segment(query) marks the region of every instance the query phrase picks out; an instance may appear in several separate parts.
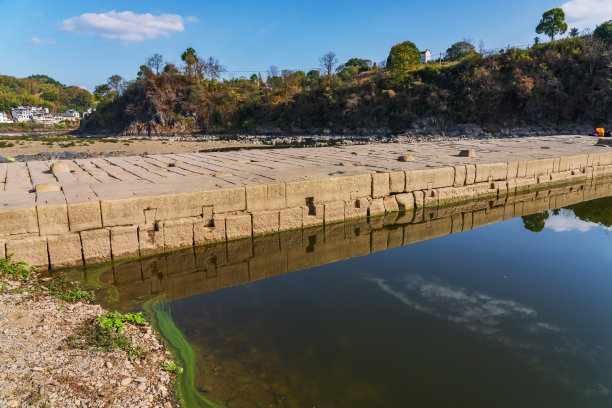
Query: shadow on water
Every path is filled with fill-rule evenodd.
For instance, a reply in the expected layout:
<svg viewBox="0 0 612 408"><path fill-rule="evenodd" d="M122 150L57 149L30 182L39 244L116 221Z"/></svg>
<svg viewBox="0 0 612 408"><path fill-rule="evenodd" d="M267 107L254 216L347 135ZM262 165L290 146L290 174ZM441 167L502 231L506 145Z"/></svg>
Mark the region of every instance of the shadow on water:
<svg viewBox="0 0 612 408"><path fill-rule="evenodd" d="M360 220L197 247L140 259L62 271L72 279L97 288L99 302L106 308L123 311L146 308L153 317L153 323L186 369L180 380L180 392L187 406L216 406L209 398L226 407L375 406L397 406L403 400L426 406L442 406L455 398L456 406L484 406L486 402L508 407L522 400L503 387L503 382L520 384L528 378L543 395L529 394L529 401L548 404L547 391L559 393L554 399L566 407L584 400L538 376L528 377L512 355L517 352L529 365L567 385L582 381L582 395L609 395L611 386L591 378L591 373L567 373L572 363L584 370L583 354L607 363L612 360L608 349L592 348L566 333L561 337L560 324L543 321L536 309L507 297L519 298L528 287L494 296L464 269L455 275L424 266L440 262L435 255L451 251L438 238L521 217L524 229L546 236L545 227L568 232L568 223L582 231L594 222L607 227L612 224L612 196L612 183L601 182L561 187L491 200L474 201L453 206L423 209ZM405 325L406 314L387 304L393 299L417 314L408 316L414 327L421 327L422 334L396 327ZM405 386L399 379L421 385L424 398L398 393ZM466 238L475 239L474 232L452 241L457 253L468 252ZM520 241L507 248L526 258L530 256ZM430 256L429 262L419 266L417 248ZM504 379L495 384L489 373L504 370ZM477 381L490 388L474 398ZM473 245L485 245L493 236L473 240ZM508 274L523 267L507 261ZM316 344L333 335L338 337L324 347ZM361 356L367 361L356 362L355 351L373 353ZM376 311L386 318L375 317L363 328L368 316ZM494 344L470 337L475 333L492 340ZM434 388L436 383L448 393L448 400ZM420 367L419 373L410 373L410 366ZM476 270L485 260L473 260ZM411 252L398 255L413 243ZM439 343L450 335L454 342ZM545 336L550 349L542 348ZM494 355L497 366L487 359ZM306 353L294 362L295 354ZM501 252L489 255L499 259ZM449 329L458 325L465 330ZM457 264L469 263L458 258Z"/></svg>

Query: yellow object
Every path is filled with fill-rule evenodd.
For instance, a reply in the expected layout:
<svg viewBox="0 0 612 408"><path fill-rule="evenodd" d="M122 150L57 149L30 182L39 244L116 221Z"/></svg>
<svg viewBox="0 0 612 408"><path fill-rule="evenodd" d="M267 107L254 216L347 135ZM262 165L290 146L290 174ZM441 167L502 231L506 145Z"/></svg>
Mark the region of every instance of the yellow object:
<svg viewBox="0 0 612 408"><path fill-rule="evenodd" d="M596 128L596 132L598 133L598 136L603 137L605 133L605 132L604 128Z"/></svg>

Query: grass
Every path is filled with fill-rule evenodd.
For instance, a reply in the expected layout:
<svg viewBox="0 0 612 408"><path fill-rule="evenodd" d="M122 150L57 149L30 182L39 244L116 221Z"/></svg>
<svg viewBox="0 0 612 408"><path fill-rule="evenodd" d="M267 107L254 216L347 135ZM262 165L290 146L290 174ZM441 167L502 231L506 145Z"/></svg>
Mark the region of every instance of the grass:
<svg viewBox="0 0 612 408"><path fill-rule="evenodd" d="M27 263L23 262L15 262L10 261L14 254L10 254L5 258L0 258L0 278L6 276L18 279L30 279L31 277L30 271L36 271L36 268L30 268Z"/></svg>
<svg viewBox="0 0 612 408"><path fill-rule="evenodd" d="M162 364L162 370L175 374L177 374L182 373L183 369L181 367L177 366L175 362L173 361L168 362L170 363L166 363Z"/></svg>
<svg viewBox="0 0 612 408"><path fill-rule="evenodd" d="M28 400L27 401L28 405L35 405L39 402L44 398L44 395L38 392L39 391L34 391L30 396Z"/></svg>
<svg viewBox="0 0 612 408"><path fill-rule="evenodd" d="M0 141L0 148L14 147L14 143L5 141Z"/></svg>
<svg viewBox="0 0 612 408"><path fill-rule="evenodd" d="M116 333L121 333L123 331L123 327L125 323L135 325L142 326L146 325L146 320L141 312L137 313L128 313L124 315L120 313L115 311L116 312L109 312L104 316L96 319L100 326L107 329L115 329Z"/></svg>
<svg viewBox="0 0 612 408"><path fill-rule="evenodd" d="M59 284L52 282L49 286L49 295L53 297L58 298L67 302L72 303L82 301L87 302L91 301L95 298L95 294L93 291L89 291L85 290L77 283L73 289L66 288L65 285Z"/></svg>
<svg viewBox="0 0 612 408"><path fill-rule="evenodd" d="M111 327L107 327L100 324L103 318L99 318L90 323L84 324L75 335L70 336L67 343L69 347L84 350L93 347L95 352L108 352L119 349L126 352L130 361L141 360L145 359L148 354L148 349L140 345L134 345L128 337L119 333Z"/></svg>

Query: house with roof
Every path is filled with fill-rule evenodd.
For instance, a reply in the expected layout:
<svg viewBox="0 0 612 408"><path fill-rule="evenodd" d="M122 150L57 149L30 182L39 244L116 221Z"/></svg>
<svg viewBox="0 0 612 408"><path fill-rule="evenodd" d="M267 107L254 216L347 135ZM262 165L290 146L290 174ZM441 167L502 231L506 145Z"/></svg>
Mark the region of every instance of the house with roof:
<svg viewBox="0 0 612 408"><path fill-rule="evenodd" d="M7 114L4 111L0 111L0 123L13 123L13 120L8 118Z"/></svg>
<svg viewBox="0 0 612 408"><path fill-rule="evenodd" d="M431 59L431 52L428 48L427 50L421 52L421 64L427 64Z"/></svg>

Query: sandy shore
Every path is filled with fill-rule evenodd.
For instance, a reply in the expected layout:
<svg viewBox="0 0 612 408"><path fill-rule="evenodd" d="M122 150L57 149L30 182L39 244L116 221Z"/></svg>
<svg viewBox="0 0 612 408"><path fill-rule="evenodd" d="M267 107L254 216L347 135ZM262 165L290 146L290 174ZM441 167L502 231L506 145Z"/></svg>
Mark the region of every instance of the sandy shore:
<svg viewBox="0 0 612 408"><path fill-rule="evenodd" d="M91 347L84 349L71 347L69 338L85 325L91 325L92 320L107 313L99 305L80 303L68 303L50 296L47 289L33 281L19 281L5 277L0 280L0 407L160 407L167 408L179 406L174 395L173 376L162 370L162 364L172 359L149 326L134 326L126 324L123 333L133 344L147 347L148 353L144 359L130 362L125 351L96 351Z"/></svg>

